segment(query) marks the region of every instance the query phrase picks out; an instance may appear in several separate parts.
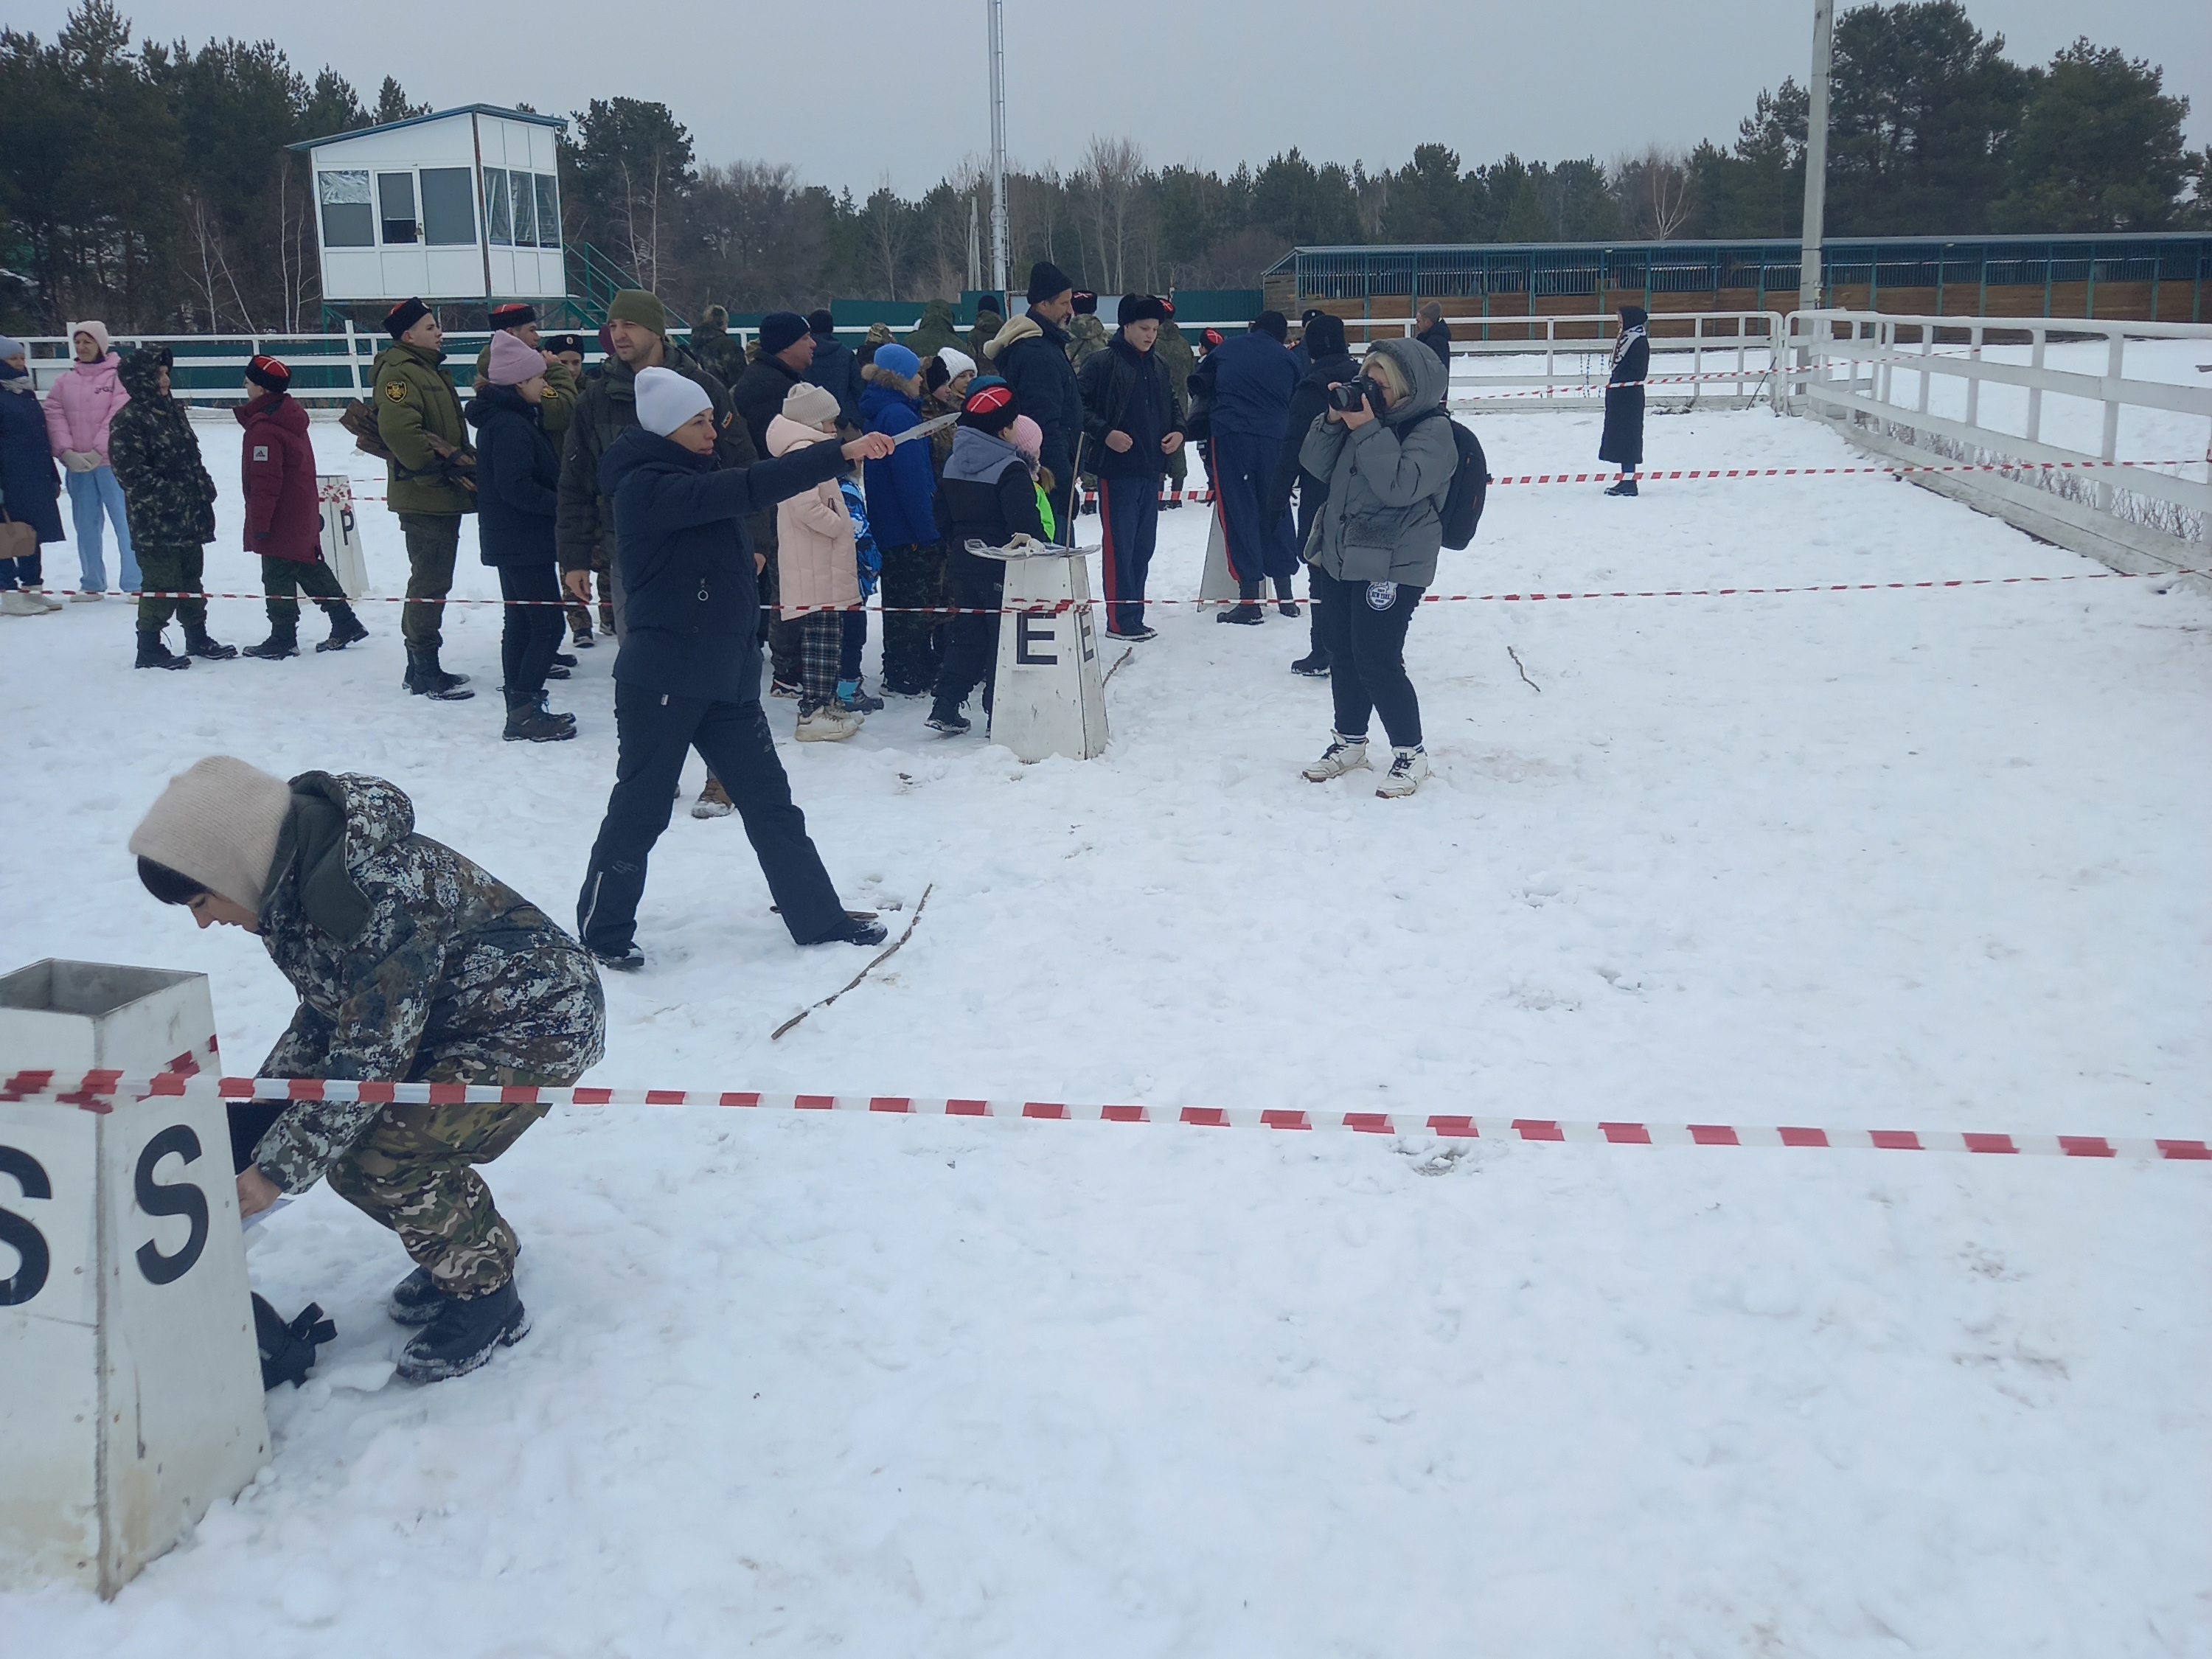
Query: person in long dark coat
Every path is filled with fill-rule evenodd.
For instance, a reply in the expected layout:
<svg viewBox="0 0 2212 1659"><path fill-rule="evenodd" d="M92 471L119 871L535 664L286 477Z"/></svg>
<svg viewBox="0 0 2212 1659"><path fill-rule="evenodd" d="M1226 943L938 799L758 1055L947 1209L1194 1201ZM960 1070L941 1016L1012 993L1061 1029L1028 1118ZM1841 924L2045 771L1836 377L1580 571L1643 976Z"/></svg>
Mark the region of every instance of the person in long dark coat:
<svg viewBox="0 0 2212 1659"><path fill-rule="evenodd" d="M1646 311L1638 306L1623 306L1620 310L1621 330L1614 348L1605 398L1605 418L1598 459L1620 466L1623 477L1605 492L1609 495L1633 497L1638 494L1635 473L1642 465L1645 394L1650 358Z"/></svg>

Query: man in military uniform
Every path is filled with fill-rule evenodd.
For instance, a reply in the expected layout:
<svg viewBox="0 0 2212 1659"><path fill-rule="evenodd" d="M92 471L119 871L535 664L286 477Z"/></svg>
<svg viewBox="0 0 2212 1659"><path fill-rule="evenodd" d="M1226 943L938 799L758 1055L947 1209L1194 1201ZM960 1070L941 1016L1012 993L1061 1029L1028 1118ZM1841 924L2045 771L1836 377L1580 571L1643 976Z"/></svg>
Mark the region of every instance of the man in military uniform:
<svg viewBox="0 0 2212 1659"><path fill-rule="evenodd" d="M1004 327L1004 317L997 302L990 298L979 301L975 323L968 334L965 349L970 359L976 363L983 362L985 347L995 339Z"/></svg>
<svg viewBox="0 0 2212 1659"><path fill-rule="evenodd" d="M1195 353L1174 321L1172 300L1162 301L1170 313L1162 325L1153 351L1169 378L1178 422L1188 422L1189 413L1188 378L1195 366ZM1174 495L1164 504L1170 508L1180 508L1188 475L1188 445L1179 447L1168 457L1167 487Z"/></svg>
<svg viewBox="0 0 2212 1659"><path fill-rule="evenodd" d="M591 957L538 908L456 851L416 832L412 803L392 784L372 776L309 772L286 782L239 759L205 757L172 781L130 839L142 882L157 899L189 908L202 928L220 922L254 933L301 997L293 1019L261 1066L262 1075L368 1082L449 1083L508 1088L570 1085L603 1056L605 1012ZM416 1267L393 1291L392 1316L424 1328L406 1345L398 1369L410 1381L434 1381L471 1370L529 1329L514 1279L518 1241L475 1168L501 1154L547 1108L514 1103L401 1103L370 1099L251 1103L232 1109L240 1212L247 1218L326 1177L333 1190L396 1233Z"/></svg>
<svg viewBox="0 0 2212 1659"><path fill-rule="evenodd" d="M692 329L687 348L702 368L726 387L733 386L747 364L744 349L727 331L728 312L724 306L708 305L700 323Z"/></svg>
<svg viewBox="0 0 2212 1659"><path fill-rule="evenodd" d="M582 387L580 373L542 342L535 308L523 302L512 302L494 308L489 316L494 331L509 332L544 356L546 364L544 392L538 404L541 426L558 451ZM489 341L477 353L472 389L481 392L489 383Z"/></svg>
<svg viewBox="0 0 2212 1659"><path fill-rule="evenodd" d="M1086 361L1109 345L1110 335L1097 315L1098 296L1092 291L1077 289L1073 296L1073 313L1067 325L1067 356L1079 374ZM1080 479L1082 495L1076 501L1077 512L1095 511L1099 481L1094 466L1085 468Z"/></svg>
<svg viewBox="0 0 2212 1659"><path fill-rule="evenodd" d="M476 510L472 480L459 460L468 449L460 401L443 368L442 330L434 313L417 297L392 307L385 322L393 343L375 359L373 399L380 438L392 459L388 465L387 501L403 530L410 569L401 626L409 663L403 684L409 692L442 701L466 698L467 677L447 673L439 664L443 605L455 572L461 517Z"/></svg>
<svg viewBox="0 0 2212 1659"><path fill-rule="evenodd" d="M118 374L131 399L113 416L109 436L109 459L123 495L146 596L139 599L137 668L189 668L191 655L217 660L236 657L236 647L216 641L207 634L205 599L156 599L155 593L198 592L202 586L205 544L215 538L215 485L207 471L185 406L171 395L172 353L167 346L142 347L124 358ZM173 655L162 643L162 632L172 614L183 623L188 656Z"/></svg>
<svg viewBox="0 0 2212 1659"><path fill-rule="evenodd" d="M932 300L925 303L923 313L915 328L900 342L924 360L946 347L963 349L965 342L957 331L952 303L941 300Z"/></svg>

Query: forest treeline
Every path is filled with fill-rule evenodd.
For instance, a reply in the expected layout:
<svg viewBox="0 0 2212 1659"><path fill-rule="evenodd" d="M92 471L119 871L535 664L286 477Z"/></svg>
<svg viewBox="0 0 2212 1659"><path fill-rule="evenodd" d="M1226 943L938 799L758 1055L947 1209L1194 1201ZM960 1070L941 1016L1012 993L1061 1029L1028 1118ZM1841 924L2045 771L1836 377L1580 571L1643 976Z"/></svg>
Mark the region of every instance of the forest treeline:
<svg viewBox="0 0 2212 1659"><path fill-rule="evenodd" d="M0 329L49 333L87 314L133 331L314 329L321 318L307 164L288 144L424 112L391 76L369 100L328 66L309 77L273 41L139 41L112 0L82 0L52 40L0 30ZM1257 286L1259 273L1295 245L1792 236L1799 232L1808 97L1794 79L1760 94L1731 140L1614 157L1469 163L1447 143L1423 144L1395 168L1309 158L1296 149L1227 172L1157 161L1133 136L1094 136L1068 164L1016 167L1007 192L1014 268L1048 257L1103 292ZM2212 228L2212 148L2185 149L2186 100L2165 93L2160 67L2081 39L2043 65L2019 64L1953 0L1911 0L1849 10L1836 23L1826 229L1831 235L2112 232ZM570 241L588 240L691 315L711 299L743 312L853 299L951 298L971 284L973 250L988 246L989 187L981 157L971 157L917 198L830 190L781 160L704 161L677 112L654 101L614 95L574 112L562 147L564 228Z"/></svg>

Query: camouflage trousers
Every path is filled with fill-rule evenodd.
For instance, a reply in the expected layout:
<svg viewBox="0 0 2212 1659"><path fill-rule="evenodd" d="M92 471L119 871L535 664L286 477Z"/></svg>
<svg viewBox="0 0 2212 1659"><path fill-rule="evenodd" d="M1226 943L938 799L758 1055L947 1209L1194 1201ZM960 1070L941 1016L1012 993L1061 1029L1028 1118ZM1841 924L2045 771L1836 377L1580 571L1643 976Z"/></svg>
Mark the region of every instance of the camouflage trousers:
<svg viewBox="0 0 2212 1659"><path fill-rule="evenodd" d="M498 1290L512 1278L520 1243L474 1167L496 1159L549 1110L544 1105L396 1103L386 1107L343 1158L329 1169L326 1178L335 1192L398 1234L410 1257L447 1294L472 1298ZM434 1062L415 1080L503 1086L564 1086L574 1080L464 1060Z"/></svg>
<svg viewBox="0 0 2212 1659"><path fill-rule="evenodd" d="M460 514L408 513L398 514L410 566L401 623L402 638L410 650L435 649L441 646L441 623L445 601L455 574L460 525Z"/></svg>
<svg viewBox="0 0 2212 1659"><path fill-rule="evenodd" d="M148 592L195 592L203 587L204 547L197 544L183 546L147 546L137 549L143 589ZM146 596L138 601L137 629L140 633L159 633L173 616L189 629L205 626L207 610L205 599L159 599Z"/></svg>

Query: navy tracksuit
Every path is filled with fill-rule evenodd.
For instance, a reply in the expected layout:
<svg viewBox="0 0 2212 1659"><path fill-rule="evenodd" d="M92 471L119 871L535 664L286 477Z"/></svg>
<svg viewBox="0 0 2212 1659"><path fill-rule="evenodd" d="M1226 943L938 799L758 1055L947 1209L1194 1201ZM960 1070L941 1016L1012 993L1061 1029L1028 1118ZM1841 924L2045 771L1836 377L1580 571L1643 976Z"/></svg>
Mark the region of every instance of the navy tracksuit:
<svg viewBox="0 0 2212 1659"><path fill-rule="evenodd" d="M1287 507L1270 511L1267 506L1298 371L1291 351L1264 333L1252 333L1230 339L1209 356L1213 388L1210 456L1216 507L1231 573L1247 599L1261 596L1264 579L1276 580L1285 594L1297 565L1297 546Z"/></svg>
<svg viewBox="0 0 2212 1659"><path fill-rule="evenodd" d="M1096 456L1103 531L1102 569L1109 634L1127 635L1144 629L1146 580L1156 545L1161 482L1167 464L1160 446L1170 433L1180 430L1166 368L1156 352L1139 353L1118 332L1108 349L1087 360L1079 380L1084 404L1086 457ZM1126 434L1132 441L1126 451L1115 451L1105 440L1114 430Z"/></svg>

